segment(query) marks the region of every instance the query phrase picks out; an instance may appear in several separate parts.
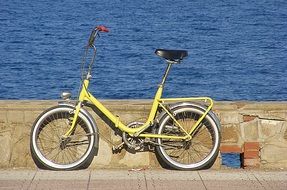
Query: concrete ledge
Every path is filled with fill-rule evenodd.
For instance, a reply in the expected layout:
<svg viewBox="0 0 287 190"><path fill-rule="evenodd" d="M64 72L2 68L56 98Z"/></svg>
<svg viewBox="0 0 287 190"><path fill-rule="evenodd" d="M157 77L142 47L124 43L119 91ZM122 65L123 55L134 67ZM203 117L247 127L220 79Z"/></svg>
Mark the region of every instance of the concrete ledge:
<svg viewBox="0 0 287 190"><path fill-rule="evenodd" d="M199 190L236 189L246 190L259 189L287 189L286 171L257 171L251 170L247 171L241 170L225 170L217 171L213 170L193 172L194 171L183 171L153 170L134 171L120 170L103 170L85 170L79 171L61 172L37 170L0 170L0 189L40 189L44 190L49 189L109 189L126 190L141 189L145 190L152 189L178 190L193 189Z"/></svg>
<svg viewBox="0 0 287 190"><path fill-rule="evenodd" d="M260 147L259 150L259 168L287 168L287 126L286 122L287 118L287 102L215 102L214 110L221 120L222 128L222 146L229 147L235 146L243 149L244 142L258 142ZM31 158L29 147L29 138L31 127L34 121L41 112L51 106L57 105L57 101L10 101L1 100L0 105L0 168L17 168L21 167L28 168L36 168ZM94 158L90 168L111 168L156 167L160 167L153 153L145 152L134 154L129 153L125 150L118 154L112 154L111 147L112 145L101 137L100 142L100 147L98 156ZM103 104L115 114L119 115L122 121L126 123L134 121L145 121L148 116L152 101L150 100L104 100ZM103 121L90 110L89 110L95 117L96 121L101 133L107 137L110 141L116 144L121 142L120 136L115 136L114 131L109 128ZM215 165L214 168L220 168L220 157Z"/></svg>
<svg viewBox="0 0 287 190"><path fill-rule="evenodd" d="M44 190L49 189L99 189L103 190L107 189L128 190L138 189L147 190L154 189L175 190L173 189L182 190L188 189L205 190L220 190L224 189L233 190L248 190L279 189L283 190L287 189L287 171L257 171L251 170L247 171L241 170L227 170L213 171L215 170L192 172L194 171L182 171L156 170L129 171L125 170L100 170L89 170L62 172L58 171L28 170L0 170L0 189L18 190L19 189L39 189Z"/></svg>

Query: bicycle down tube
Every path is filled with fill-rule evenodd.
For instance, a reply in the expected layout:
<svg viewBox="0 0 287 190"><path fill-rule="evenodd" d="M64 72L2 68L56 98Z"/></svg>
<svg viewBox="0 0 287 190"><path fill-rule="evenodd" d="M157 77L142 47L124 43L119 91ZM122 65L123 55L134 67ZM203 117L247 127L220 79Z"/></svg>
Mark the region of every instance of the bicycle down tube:
<svg viewBox="0 0 287 190"><path fill-rule="evenodd" d="M76 107L73 121L71 127L65 136L69 136L72 132L75 126L77 118L81 108L81 103L84 101L89 101L93 103L98 109L114 123L116 127L123 131L128 133L131 135L140 136L138 137L160 138L183 139L191 138L192 133L204 118L211 109L213 105L212 99L206 97L192 98L161 98L162 93L163 89L163 85L159 85L159 87L155 96L149 116L147 122L143 125L137 128L130 128L123 124L119 119L119 117L114 115L101 103L90 93L87 91L89 84L89 80L87 79L83 82L83 86L79 98L79 102ZM173 115L164 107L163 103L167 102L186 101L190 101L192 100L202 100L211 102L209 106L199 120L195 123L190 132L185 131L181 124L177 122ZM157 134L139 134L143 131L152 125L155 117L157 113L157 110L159 106L163 108L167 114L169 114L171 117L186 135L184 136L159 135Z"/></svg>
<svg viewBox="0 0 287 190"><path fill-rule="evenodd" d="M80 91L79 102L77 106L76 105L75 113L72 125L70 129L65 135L65 136L69 136L73 130L74 127L81 107L81 102L85 101L89 101L91 102L106 116L115 124L115 126L121 130L130 134L135 134L135 133L147 128L152 124L157 111L158 106L158 102L156 101L153 102L152 110L151 111L148 119L146 123L138 128L130 128L125 125L120 121L118 117L114 115L102 104L90 93L87 91L89 84L89 80L87 79L83 82L83 86L81 92ZM159 88L157 93L156 95L156 99L160 98L162 93L162 88Z"/></svg>

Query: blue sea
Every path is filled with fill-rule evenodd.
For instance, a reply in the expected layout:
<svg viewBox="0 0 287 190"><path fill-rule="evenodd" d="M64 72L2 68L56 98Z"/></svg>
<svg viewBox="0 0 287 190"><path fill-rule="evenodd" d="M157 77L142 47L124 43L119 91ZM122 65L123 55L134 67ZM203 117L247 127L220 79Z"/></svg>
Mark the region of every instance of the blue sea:
<svg viewBox="0 0 287 190"><path fill-rule="evenodd" d="M200 96L209 96L216 100L287 100L287 0L252 0L248 1L238 0L234 1L222 0L215 1L207 0L147 0L143 1L135 0L83 0L79 1L67 0L0 0L0 99L58 99L61 91L71 91L77 97L81 75L80 68L83 52L92 28L98 25L104 25L111 29L109 33L102 34L97 43L98 52L92 75L90 89L96 97L108 99L117 99L152 98L166 66L165 62L153 53L157 48L176 49L187 49L190 55L180 64L174 65L168 78L164 93L165 97Z"/></svg>

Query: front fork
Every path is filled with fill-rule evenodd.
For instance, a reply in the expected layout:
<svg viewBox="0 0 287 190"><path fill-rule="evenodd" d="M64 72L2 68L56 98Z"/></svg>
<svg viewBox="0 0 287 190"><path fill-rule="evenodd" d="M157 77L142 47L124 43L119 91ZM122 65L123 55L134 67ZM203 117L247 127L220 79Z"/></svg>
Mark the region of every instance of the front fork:
<svg viewBox="0 0 287 190"><path fill-rule="evenodd" d="M73 132L75 128L78 116L80 112L80 110L82 106L82 102L78 102L74 110L73 109L74 114L71 126L69 130L63 135L63 138L66 138L70 136Z"/></svg>
<svg viewBox="0 0 287 190"><path fill-rule="evenodd" d="M82 85L82 88L79 96L79 100L74 110L74 114L72 123L70 128L63 136L63 138L66 138L70 136L73 132L75 128L78 116L80 112L82 105L83 102L86 96L89 96L89 93L87 91L89 84L89 79L91 76L89 73L87 76L87 79L85 79Z"/></svg>

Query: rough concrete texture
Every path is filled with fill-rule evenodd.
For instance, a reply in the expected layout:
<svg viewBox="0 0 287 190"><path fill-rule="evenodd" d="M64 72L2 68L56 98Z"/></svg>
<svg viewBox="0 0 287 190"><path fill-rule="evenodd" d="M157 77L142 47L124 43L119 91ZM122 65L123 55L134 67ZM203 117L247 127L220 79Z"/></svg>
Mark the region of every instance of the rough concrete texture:
<svg viewBox="0 0 287 190"><path fill-rule="evenodd" d="M22 190L31 189L83 189L87 190L98 189L102 190L107 189L121 189L126 190L130 189L149 190L161 190L177 189L214 190L220 189L239 190L267 189L282 190L287 190L287 171L261 171L227 170L213 171L215 170L193 172L189 171L148 170L87 170L67 172L63 172L23 170L18 171L12 170L0 170L0 189L24 189Z"/></svg>
<svg viewBox="0 0 287 190"><path fill-rule="evenodd" d="M233 145L241 148L245 142L260 142L260 168L287 168L287 126L286 122L287 118L287 102L216 102L213 109L220 119L222 127L222 145ZM30 144L29 141L31 127L34 121L41 112L50 107L57 104L57 101L0 101L0 168L11 168L16 167L35 168L34 162L32 161L29 149ZM111 149L112 143L117 144L121 143L121 138L104 122L91 110L89 111L95 118L101 134L106 138L100 138L100 147L98 156L94 158L90 168L117 168L152 167L159 168L160 166L152 152L144 152L132 154L124 150L117 154L113 154ZM147 118L152 102L151 100L106 100L102 103L113 113L120 116L121 121L126 124L135 121L139 121L143 122ZM220 156L214 167L215 168L220 168Z"/></svg>

